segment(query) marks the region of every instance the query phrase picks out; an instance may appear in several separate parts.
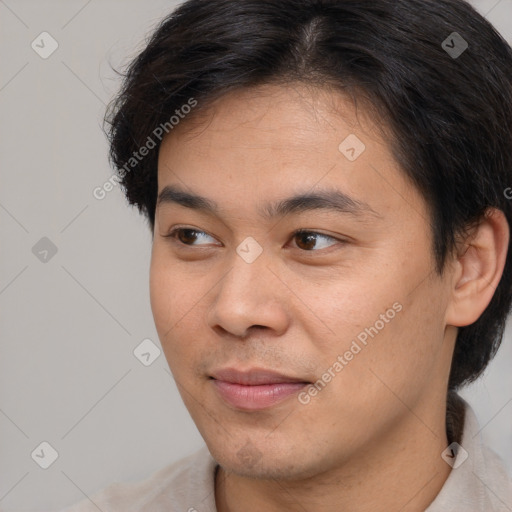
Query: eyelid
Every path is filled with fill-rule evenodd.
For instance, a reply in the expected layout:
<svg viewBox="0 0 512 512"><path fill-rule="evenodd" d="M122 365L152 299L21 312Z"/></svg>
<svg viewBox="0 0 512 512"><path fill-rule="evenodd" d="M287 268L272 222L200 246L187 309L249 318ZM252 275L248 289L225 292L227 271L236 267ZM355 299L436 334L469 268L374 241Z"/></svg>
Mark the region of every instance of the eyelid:
<svg viewBox="0 0 512 512"><path fill-rule="evenodd" d="M344 244L348 243L348 240L324 233L320 231L313 229L304 228L300 228L292 233L290 239L292 240L298 235L305 234L309 234L318 235L321 237L337 242L325 248L317 250L301 250L302 253L310 254L315 253L321 253L325 254L328 250L329 251L338 244Z"/></svg>
<svg viewBox="0 0 512 512"><path fill-rule="evenodd" d="M302 234L311 234L320 235L320 236L334 240L343 241L332 235L329 235L325 233L313 229L301 228L292 233L292 237Z"/></svg>
<svg viewBox="0 0 512 512"><path fill-rule="evenodd" d="M201 229L193 227L187 226L182 226L178 225L173 227L168 234L161 236L164 238L170 238L175 240L180 246L185 247L193 248L194 247L201 247L201 245L189 245L181 243L175 236L179 231L183 231L187 230L196 232L202 234L204 234L216 240L216 237L205 231Z"/></svg>

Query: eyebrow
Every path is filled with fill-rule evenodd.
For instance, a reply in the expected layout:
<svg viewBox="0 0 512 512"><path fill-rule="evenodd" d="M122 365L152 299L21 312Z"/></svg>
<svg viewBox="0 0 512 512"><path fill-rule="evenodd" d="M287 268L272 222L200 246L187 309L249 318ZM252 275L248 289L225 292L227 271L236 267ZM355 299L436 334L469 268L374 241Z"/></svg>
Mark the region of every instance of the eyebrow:
<svg viewBox="0 0 512 512"><path fill-rule="evenodd" d="M370 215L381 218L382 216L376 212L366 203L351 197L336 189L328 188L317 191L301 193L285 199L263 205L258 213L265 219L269 219L316 210L334 211L334 212L353 215L358 217ZM163 204L177 204L187 208L197 210L210 215L219 216L221 212L219 205L214 201L199 195L187 192L176 185L170 185L164 187L158 196L157 207Z"/></svg>

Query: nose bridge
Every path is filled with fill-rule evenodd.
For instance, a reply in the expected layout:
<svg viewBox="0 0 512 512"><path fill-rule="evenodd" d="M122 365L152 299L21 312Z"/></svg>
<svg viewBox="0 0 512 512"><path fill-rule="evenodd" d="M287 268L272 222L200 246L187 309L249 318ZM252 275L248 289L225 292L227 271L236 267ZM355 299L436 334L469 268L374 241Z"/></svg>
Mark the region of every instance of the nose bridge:
<svg viewBox="0 0 512 512"><path fill-rule="evenodd" d="M211 326L218 325L234 334L242 336L249 327L256 325L267 327L280 331L284 328L287 321L286 306L279 296L283 292L276 277L267 266L269 262L267 255L262 251L254 258L254 247L247 241L249 250L240 254L240 249L247 249L247 245L240 244L232 260L231 268L219 283L209 320ZM250 254L250 258L245 257Z"/></svg>
<svg viewBox="0 0 512 512"><path fill-rule="evenodd" d="M249 251L251 258L246 259L244 255L240 256L240 249L244 247L240 244L232 260L232 268L220 284L220 293L228 298L235 299L241 303L245 303L254 305L263 300L268 300L268 294L272 294L272 288L269 281L276 278L267 268L268 262L267 255L262 253L255 258L251 248Z"/></svg>

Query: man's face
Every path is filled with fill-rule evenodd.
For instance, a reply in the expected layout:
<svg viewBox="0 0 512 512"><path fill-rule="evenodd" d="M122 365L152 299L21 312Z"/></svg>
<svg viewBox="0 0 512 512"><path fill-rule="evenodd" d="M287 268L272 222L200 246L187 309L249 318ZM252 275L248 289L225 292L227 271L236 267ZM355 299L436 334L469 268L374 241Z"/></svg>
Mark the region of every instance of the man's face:
<svg viewBox="0 0 512 512"><path fill-rule="evenodd" d="M186 118L164 140L159 153L158 193L169 187L216 202L217 213L177 204L169 195L157 205L151 268L151 304L158 332L169 365L188 410L214 457L227 469L246 476L295 478L311 476L346 462L391 440L393 433L431 435L429 426L442 415L452 347L445 329L445 313L449 298L449 272L441 279L434 270L429 215L424 201L399 168L370 118L341 95L325 90L310 91L302 87L267 86L230 94L217 101L207 117L188 125ZM284 384L263 376L262 385L249 387L222 373L226 368L246 372L266 369L296 380ZM328 208L320 201L296 201L285 211L264 209L297 195L312 195L327 191L338 192L338 208ZM166 238L177 226L185 230ZM299 229L308 233L293 235Z"/></svg>

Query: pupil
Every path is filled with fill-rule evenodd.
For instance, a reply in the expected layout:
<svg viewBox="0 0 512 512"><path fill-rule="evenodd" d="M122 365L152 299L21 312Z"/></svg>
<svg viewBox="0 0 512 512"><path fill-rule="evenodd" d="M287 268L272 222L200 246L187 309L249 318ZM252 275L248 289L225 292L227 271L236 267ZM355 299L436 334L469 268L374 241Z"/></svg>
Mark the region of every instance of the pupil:
<svg viewBox="0 0 512 512"><path fill-rule="evenodd" d="M185 243L189 243L194 241L196 236L192 235L196 232L195 231L190 229L185 229L181 231L180 236L180 240Z"/></svg>
<svg viewBox="0 0 512 512"><path fill-rule="evenodd" d="M299 235L301 241L305 241L305 244L307 249L311 249L314 247L316 239L315 235L306 233L304 233Z"/></svg>

